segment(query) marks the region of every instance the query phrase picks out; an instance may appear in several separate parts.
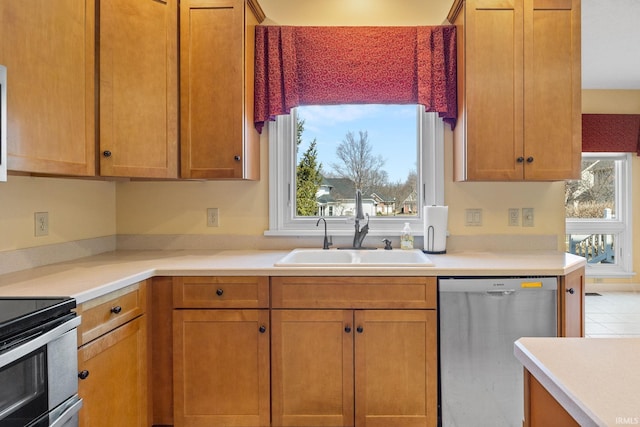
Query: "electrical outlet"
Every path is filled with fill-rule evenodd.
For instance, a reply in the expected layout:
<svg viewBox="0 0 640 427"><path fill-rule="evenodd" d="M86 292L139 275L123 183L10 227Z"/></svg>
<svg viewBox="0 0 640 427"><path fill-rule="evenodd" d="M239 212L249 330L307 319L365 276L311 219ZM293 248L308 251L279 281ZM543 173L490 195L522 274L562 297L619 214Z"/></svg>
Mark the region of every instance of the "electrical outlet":
<svg viewBox="0 0 640 427"><path fill-rule="evenodd" d="M508 211L508 225L511 226L519 226L519 220L520 212L518 208L509 208Z"/></svg>
<svg viewBox="0 0 640 427"><path fill-rule="evenodd" d="M208 208L207 211L207 227L218 227L219 225L219 213L218 208Z"/></svg>
<svg viewBox="0 0 640 427"><path fill-rule="evenodd" d="M468 226L482 226L482 209L466 209L465 212L465 225Z"/></svg>
<svg viewBox="0 0 640 427"><path fill-rule="evenodd" d="M34 233L35 237L46 236L49 234L49 227L48 212L34 212Z"/></svg>
<svg viewBox="0 0 640 427"><path fill-rule="evenodd" d="M534 227L534 208L522 208L522 226L525 227Z"/></svg>

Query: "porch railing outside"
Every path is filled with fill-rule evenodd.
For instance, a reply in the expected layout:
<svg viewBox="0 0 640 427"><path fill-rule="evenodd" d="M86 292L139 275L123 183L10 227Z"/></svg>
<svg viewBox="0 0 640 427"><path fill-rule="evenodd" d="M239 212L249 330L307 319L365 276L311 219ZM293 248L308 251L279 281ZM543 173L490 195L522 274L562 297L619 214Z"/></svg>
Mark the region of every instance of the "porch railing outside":
<svg viewBox="0 0 640 427"><path fill-rule="evenodd" d="M592 234L585 237L584 235L570 235L568 240L569 246L569 253L584 257L588 263L596 264L599 263L615 263L614 236L610 234Z"/></svg>

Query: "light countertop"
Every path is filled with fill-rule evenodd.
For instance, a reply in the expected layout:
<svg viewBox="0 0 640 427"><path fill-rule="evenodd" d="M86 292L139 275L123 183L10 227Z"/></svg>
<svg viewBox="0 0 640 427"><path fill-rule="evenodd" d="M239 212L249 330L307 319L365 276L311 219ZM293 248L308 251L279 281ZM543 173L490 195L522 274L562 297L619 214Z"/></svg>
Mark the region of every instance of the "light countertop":
<svg viewBox="0 0 640 427"><path fill-rule="evenodd" d="M434 265L430 267L378 267L374 268L352 267L274 267L275 263L290 251L252 250L241 251L237 250L181 250L177 251L117 251L7 274L0 276L0 296L48 296L55 295L72 296L80 303L92 299L136 282L156 276L192 276L201 275L238 276L243 275L266 276L329 276L333 275L364 276L555 276L565 275L585 265L584 258L560 252L550 251L510 252L457 252L441 255L428 255Z"/></svg>
<svg viewBox="0 0 640 427"><path fill-rule="evenodd" d="M522 338L515 343L514 354L523 365L548 391L581 426L612 426L628 424L640 424L640 368L638 364L640 357L640 338Z"/></svg>

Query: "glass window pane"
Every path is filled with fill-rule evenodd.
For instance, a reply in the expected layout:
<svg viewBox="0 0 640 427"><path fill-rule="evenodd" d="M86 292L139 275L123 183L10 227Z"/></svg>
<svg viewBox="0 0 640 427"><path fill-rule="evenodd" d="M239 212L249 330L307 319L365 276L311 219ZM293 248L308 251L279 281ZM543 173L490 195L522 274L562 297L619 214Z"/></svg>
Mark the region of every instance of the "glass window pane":
<svg viewBox="0 0 640 427"><path fill-rule="evenodd" d="M581 180L567 182L566 189L566 218L573 219L615 219L617 214L615 205L616 195L616 160L604 159L583 159L582 166Z"/></svg>
<svg viewBox="0 0 640 427"><path fill-rule="evenodd" d="M355 193L357 188L362 190L363 213L378 217L417 216L418 157L417 132L418 108L414 105L338 105L334 106L305 106L296 108L297 127L296 150L296 216L353 216L355 209Z"/></svg>
<svg viewBox="0 0 640 427"><path fill-rule="evenodd" d="M615 235L611 234L592 234L588 235L580 234L568 234L566 239L567 247L567 252L584 257L589 264L615 264Z"/></svg>

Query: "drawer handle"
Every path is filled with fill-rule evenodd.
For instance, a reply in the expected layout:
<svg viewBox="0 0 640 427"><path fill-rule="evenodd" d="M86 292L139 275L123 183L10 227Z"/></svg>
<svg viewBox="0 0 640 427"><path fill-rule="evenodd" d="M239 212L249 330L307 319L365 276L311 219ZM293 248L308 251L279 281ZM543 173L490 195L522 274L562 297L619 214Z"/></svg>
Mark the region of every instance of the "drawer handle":
<svg viewBox="0 0 640 427"><path fill-rule="evenodd" d="M114 314L118 314L121 313L122 309L122 307L120 306L114 306L116 307L112 307L110 311Z"/></svg>
<svg viewBox="0 0 640 427"><path fill-rule="evenodd" d="M262 324L259 328L259 332L261 333L265 333L266 331L266 327L263 325Z"/></svg>
<svg viewBox="0 0 640 427"><path fill-rule="evenodd" d="M346 333L350 333L351 331L351 327L352 326L349 325L345 326L344 330Z"/></svg>
<svg viewBox="0 0 640 427"><path fill-rule="evenodd" d="M363 333L363 328L362 326L358 326L356 329L357 332L359 333Z"/></svg>
<svg viewBox="0 0 640 427"><path fill-rule="evenodd" d="M83 370L78 373L78 378L82 380L85 380L89 375L89 371L87 370Z"/></svg>
<svg viewBox="0 0 640 427"><path fill-rule="evenodd" d="M572 295L576 292L575 291L573 288L570 288L566 290L566 292Z"/></svg>
<svg viewBox="0 0 640 427"><path fill-rule="evenodd" d="M224 292L223 289L217 289L216 293L218 296L222 296Z"/></svg>
<svg viewBox="0 0 640 427"><path fill-rule="evenodd" d="M518 163L523 163L524 161L524 157L521 156L516 159Z"/></svg>

